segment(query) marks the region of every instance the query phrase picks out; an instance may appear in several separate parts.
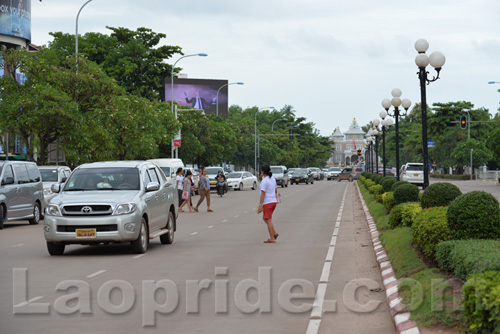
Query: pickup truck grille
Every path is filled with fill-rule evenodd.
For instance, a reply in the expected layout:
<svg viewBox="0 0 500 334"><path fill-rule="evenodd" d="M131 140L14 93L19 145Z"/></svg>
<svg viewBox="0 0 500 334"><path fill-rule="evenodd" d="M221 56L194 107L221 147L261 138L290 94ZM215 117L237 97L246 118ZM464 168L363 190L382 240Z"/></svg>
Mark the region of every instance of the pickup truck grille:
<svg viewBox="0 0 500 334"><path fill-rule="evenodd" d="M62 211L62 216L96 216L111 215L113 211L112 206L107 204L98 204L84 205L78 204L80 205L67 205L63 206Z"/></svg>
<svg viewBox="0 0 500 334"><path fill-rule="evenodd" d="M60 225L57 226L57 232L75 232L77 228L78 229L83 229L81 228L90 229L95 228L97 233L98 232L104 232L117 231L118 229L117 225L115 224L112 224L108 225L92 225L78 226L70 225L66 226Z"/></svg>

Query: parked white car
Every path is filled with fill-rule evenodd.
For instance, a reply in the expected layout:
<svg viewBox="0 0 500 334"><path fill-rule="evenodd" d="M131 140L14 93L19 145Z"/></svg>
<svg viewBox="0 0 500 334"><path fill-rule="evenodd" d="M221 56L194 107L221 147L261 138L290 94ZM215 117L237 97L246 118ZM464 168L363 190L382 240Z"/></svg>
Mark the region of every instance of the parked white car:
<svg viewBox="0 0 500 334"><path fill-rule="evenodd" d="M227 179L228 187L237 190L244 190L245 188L249 188L253 190L257 189L257 179L254 175L249 172L241 171L237 172L233 172L229 174Z"/></svg>
<svg viewBox="0 0 500 334"><path fill-rule="evenodd" d="M342 172L342 169L339 167L330 167L325 174L327 180L335 180L338 175Z"/></svg>
<svg viewBox="0 0 500 334"><path fill-rule="evenodd" d="M424 174L424 168L423 163L406 163L403 167L401 173L401 179L402 181L406 181L410 183L418 185L423 186L424 181L424 177L423 172Z"/></svg>

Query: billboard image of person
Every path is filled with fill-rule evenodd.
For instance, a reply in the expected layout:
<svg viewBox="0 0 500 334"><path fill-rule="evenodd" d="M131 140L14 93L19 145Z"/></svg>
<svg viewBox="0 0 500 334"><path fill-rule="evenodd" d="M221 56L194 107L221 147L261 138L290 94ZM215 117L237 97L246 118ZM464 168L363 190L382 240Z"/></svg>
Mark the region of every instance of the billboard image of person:
<svg viewBox="0 0 500 334"><path fill-rule="evenodd" d="M218 101L218 112L219 116L227 116L228 110L228 91L227 86L222 87L228 83L228 80L198 79L178 78L174 78L173 102L181 106L203 110L205 114L217 114L217 99ZM172 98L172 91L171 78L166 78L165 83L165 101L169 103ZM217 98L217 93L219 90L218 99Z"/></svg>
<svg viewBox="0 0 500 334"><path fill-rule="evenodd" d="M0 34L10 36L16 37L31 41L31 0L0 0ZM0 40L1 42L1 35Z"/></svg>

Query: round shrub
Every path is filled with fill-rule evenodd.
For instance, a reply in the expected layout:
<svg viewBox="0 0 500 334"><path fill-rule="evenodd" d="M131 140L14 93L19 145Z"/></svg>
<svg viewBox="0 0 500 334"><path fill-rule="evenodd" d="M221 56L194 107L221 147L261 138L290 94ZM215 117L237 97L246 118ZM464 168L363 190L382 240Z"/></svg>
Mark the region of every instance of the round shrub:
<svg viewBox="0 0 500 334"><path fill-rule="evenodd" d="M387 211L389 213L396 204L396 201L395 203L393 192L385 192L382 196L383 204Z"/></svg>
<svg viewBox="0 0 500 334"><path fill-rule="evenodd" d="M385 177L382 181L381 185L383 186L384 190L384 192L390 192L393 184L396 183L396 179L393 177Z"/></svg>
<svg viewBox="0 0 500 334"><path fill-rule="evenodd" d="M389 224L390 228L395 228L401 225L402 211L402 205L395 205L390 212L389 217Z"/></svg>
<svg viewBox="0 0 500 334"><path fill-rule="evenodd" d="M422 210L422 209L419 203L412 203L408 202L410 203L404 203L400 205L402 205L401 218L401 225L403 226L412 227L413 223L415 219Z"/></svg>
<svg viewBox="0 0 500 334"><path fill-rule="evenodd" d="M422 195L421 204L422 208L426 208L444 206L448 206L451 201L462 194L459 188L453 184L444 182L439 183L435 183L426 188Z"/></svg>
<svg viewBox="0 0 500 334"><path fill-rule="evenodd" d="M366 180L366 177L364 176L362 176L358 179L360 180L363 185Z"/></svg>
<svg viewBox="0 0 500 334"><path fill-rule="evenodd" d="M397 204L399 204L407 202L417 202L419 199L419 190L417 186L413 184L404 184L397 187L396 188L393 192L394 194L394 198Z"/></svg>
<svg viewBox="0 0 500 334"><path fill-rule="evenodd" d="M394 192L395 189L400 186L404 184L410 184L409 182L405 181L397 181L392 185L391 190L392 191Z"/></svg>
<svg viewBox="0 0 500 334"><path fill-rule="evenodd" d="M375 185L375 182L369 179L368 178L365 182L365 186L368 190L371 186Z"/></svg>
<svg viewBox="0 0 500 334"><path fill-rule="evenodd" d="M379 203L383 204L383 194L380 194L376 195L376 202Z"/></svg>
<svg viewBox="0 0 500 334"><path fill-rule="evenodd" d="M498 201L492 194L482 191L473 191L468 193L461 195L451 202L447 214L447 221L450 231L450 235L454 240L467 239L496 239L500 238L500 206Z"/></svg>
<svg viewBox="0 0 500 334"><path fill-rule="evenodd" d="M383 190L382 186L377 184L378 185L374 185L370 187L369 188L369 192L375 195L376 196L381 195L383 194Z"/></svg>
<svg viewBox="0 0 500 334"><path fill-rule="evenodd" d="M374 180L376 184L381 184L381 182L383 178L383 176L381 175L376 175L374 179Z"/></svg>
<svg viewBox="0 0 500 334"><path fill-rule="evenodd" d="M430 207L430 208L422 210L415 218L412 225L412 231L413 239L427 257L434 258L437 244L442 241L450 240L450 234L447 223L446 214L448 207Z"/></svg>

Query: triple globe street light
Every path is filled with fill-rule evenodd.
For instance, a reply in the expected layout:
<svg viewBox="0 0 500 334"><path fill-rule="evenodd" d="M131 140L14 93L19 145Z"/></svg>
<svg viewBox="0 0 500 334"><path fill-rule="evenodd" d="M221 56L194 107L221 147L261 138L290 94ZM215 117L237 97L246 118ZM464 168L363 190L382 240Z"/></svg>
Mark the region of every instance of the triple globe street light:
<svg viewBox="0 0 500 334"><path fill-rule="evenodd" d="M429 49L429 43L424 39L420 39L415 42L415 48L419 54L415 57L415 62L419 69L418 74L420 83L421 99L422 125L422 139L424 174L424 182L423 189L429 186L429 175L428 154L427 131L427 114L426 91L426 85L439 79L440 71L446 60L445 56L441 52L435 51L428 56L424 53ZM428 64L435 68L437 75L431 79L428 79L429 72L425 71Z"/></svg>
<svg viewBox="0 0 500 334"><path fill-rule="evenodd" d="M395 125L396 149L396 178L398 182L400 179L400 165L399 152L400 148L399 141L399 116L406 116L409 109L411 105L411 100L404 98L406 99L401 100L402 91L398 88L392 89L391 95L393 96L392 99L385 98L387 99L382 100L382 105L386 111L388 115L394 117L395 121ZM399 108L401 105L405 110L404 114L401 114ZM390 113L389 109L391 105L395 108L392 114Z"/></svg>

